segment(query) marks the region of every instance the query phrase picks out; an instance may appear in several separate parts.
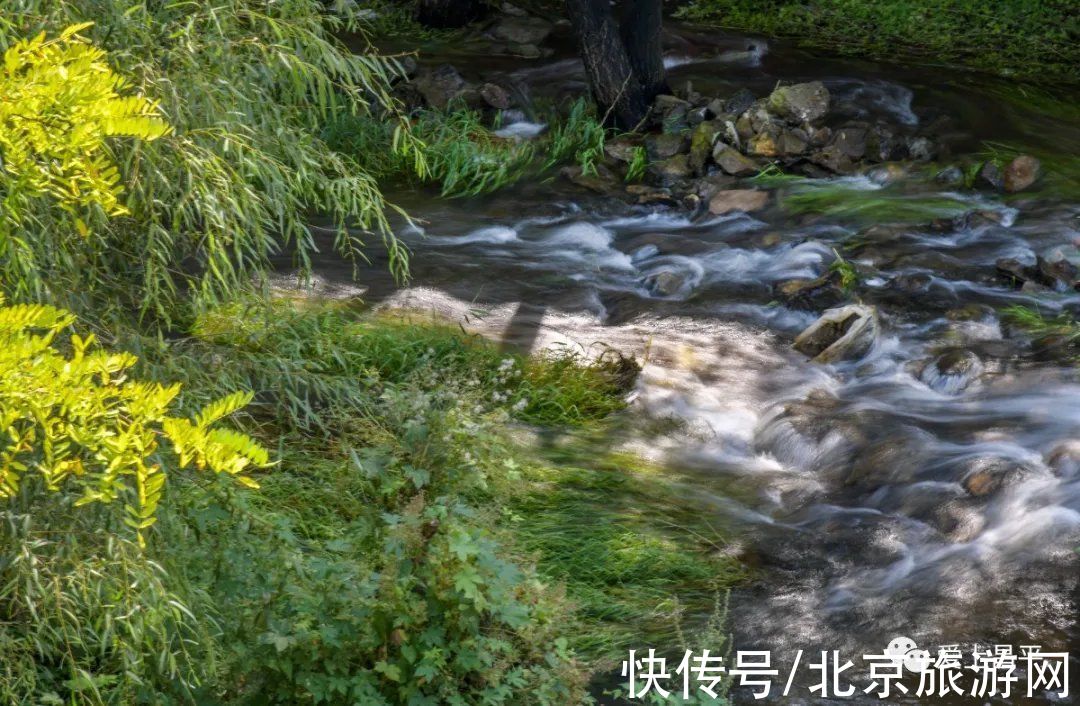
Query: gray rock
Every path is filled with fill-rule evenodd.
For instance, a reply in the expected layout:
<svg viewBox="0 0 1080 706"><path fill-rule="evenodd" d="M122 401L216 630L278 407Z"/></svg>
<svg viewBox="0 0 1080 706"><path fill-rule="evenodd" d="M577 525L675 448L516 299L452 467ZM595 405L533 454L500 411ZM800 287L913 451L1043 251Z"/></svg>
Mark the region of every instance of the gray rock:
<svg viewBox="0 0 1080 706"><path fill-rule="evenodd" d="M663 133L650 135L645 138L645 145L649 158L654 161L668 159L682 152L686 147L686 140L684 135L678 134Z"/></svg>
<svg viewBox="0 0 1080 706"><path fill-rule="evenodd" d="M747 189L720 190L709 199L709 212L715 215L722 215L736 211L751 212L763 209L769 203L769 192Z"/></svg>
<svg viewBox="0 0 1080 706"><path fill-rule="evenodd" d="M690 177L692 173L689 163L689 156L685 154L677 154L666 159L653 162L649 166L649 171L655 176L664 184L672 184Z"/></svg>
<svg viewBox="0 0 1080 706"><path fill-rule="evenodd" d="M976 185L985 188L991 188L997 190L1003 189L1004 185L1004 179L1001 169L992 161L986 161L979 170L976 177Z"/></svg>
<svg viewBox="0 0 1080 706"><path fill-rule="evenodd" d="M918 376L921 381L934 390L946 394L958 394L968 387L974 379L982 373L983 368L982 363L977 355L970 351L962 349L955 349L943 353L923 366Z"/></svg>
<svg viewBox="0 0 1080 706"><path fill-rule="evenodd" d="M564 177L581 187L602 195L614 195L622 193L622 183L605 165L597 165L595 173L585 173L579 165L575 165L564 167L561 172Z"/></svg>
<svg viewBox="0 0 1080 706"><path fill-rule="evenodd" d="M516 15L503 16L488 32L496 40L513 44L526 45L537 45L543 42L552 31L552 24L546 20L536 17Z"/></svg>
<svg viewBox="0 0 1080 706"><path fill-rule="evenodd" d="M879 333L879 325L876 310L872 307L859 304L853 304L825 311L820 318L800 333L793 344L793 348L820 363L831 363L846 359L859 359L872 347Z"/></svg>
<svg viewBox="0 0 1080 706"><path fill-rule="evenodd" d="M779 144L780 136L780 131L773 129L766 129L752 136L747 144L746 149L747 153L751 155L769 158L781 155Z"/></svg>
<svg viewBox="0 0 1080 706"><path fill-rule="evenodd" d="M769 97L768 102L769 109L775 114L786 119L799 123L812 123L822 119L828 113L830 102L830 96L827 88L819 81L778 87Z"/></svg>
<svg viewBox="0 0 1080 706"><path fill-rule="evenodd" d="M926 137L919 136L911 138L907 141L907 146L911 159L921 162L925 162L932 161L936 155L937 151L936 147L930 139Z"/></svg>
<svg viewBox="0 0 1080 706"><path fill-rule="evenodd" d="M735 115L739 115L745 112L755 103L756 99L754 95L746 88L741 88L723 103L722 111L716 112L723 112Z"/></svg>
<svg viewBox="0 0 1080 706"><path fill-rule="evenodd" d="M640 139L630 137L620 136L606 141L604 146L605 154L610 158L617 161L628 163L633 160L638 149L641 147L642 143Z"/></svg>
<svg viewBox="0 0 1080 706"><path fill-rule="evenodd" d="M488 82L482 85L479 89L479 94L487 105L497 110L507 110L513 105L508 92L502 87L496 84Z"/></svg>
<svg viewBox="0 0 1080 706"><path fill-rule="evenodd" d="M866 138L866 159L877 162L886 162L904 159L907 155L907 146L905 142L898 138L886 127L882 125L876 125L867 131Z"/></svg>
<svg viewBox="0 0 1080 706"><path fill-rule="evenodd" d="M670 271L664 270L650 277L647 281L647 285L652 292L664 296L673 296L679 294L686 282L686 278L685 274L674 271Z"/></svg>
<svg viewBox="0 0 1080 706"><path fill-rule="evenodd" d="M936 181L947 186L963 186L965 179L964 171L956 165L952 165L938 172L934 177Z"/></svg>
<svg viewBox="0 0 1080 706"><path fill-rule="evenodd" d="M760 166L752 159L742 154L734 148L722 142L718 142L714 145L713 154L713 160L725 174L736 176L750 176L760 171Z"/></svg>
<svg viewBox="0 0 1080 706"><path fill-rule="evenodd" d="M867 147L867 129L856 127L843 127L834 132L830 145L839 154L844 156L853 161L861 160L865 156Z"/></svg>
<svg viewBox="0 0 1080 706"><path fill-rule="evenodd" d="M804 154L808 148L809 142L809 137L806 132L799 128L793 128L781 131L776 142L777 153L782 156L795 156Z"/></svg>
<svg viewBox="0 0 1080 706"><path fill-rule="evenodd" d="M714 121L706 121L698 125L694 130L691 137L689 157L689 164L694 173L699 176L704 175L706 167L713 150L713 145L722 129L721 125Z"/></svg>
<svg viewBox="0 0 1080 706"><path fill-rule="evenodd" d="M1039 160L1029 155L1020 155L1014 159L1006 166L1003 176L1003 187L1006 192L1013 193L1021 191L1030 187L1037 181L1041 174L1041 164Z"/></svg>
<svg viewBox="0 0 1080 706"><path fill-rule="evenodd" d="M637 202L644 205L657 204L668 206L677 206L679 202L673 195L670 189L654 187L642 184L632 184L626 186L626 192L631 195L636 197Z"/></svg>
<svg viewBox="0 0 1080 706"><path fill-rule="evenodd" d="M451 101L462 96L470 86L456 69L447 63L433 68L426 67L419 70L413 84L431 108L440 110L445 109Z"/></svg>
<svg viewBox="0 0 1080 706"><path fill-rule="evenodd" d="M818 311L838 306L848 300L848 296L834 276L825 275L814 279L796 279L784 281L775 287L775 293L778 299L793 308L805 310Z"/></svg>

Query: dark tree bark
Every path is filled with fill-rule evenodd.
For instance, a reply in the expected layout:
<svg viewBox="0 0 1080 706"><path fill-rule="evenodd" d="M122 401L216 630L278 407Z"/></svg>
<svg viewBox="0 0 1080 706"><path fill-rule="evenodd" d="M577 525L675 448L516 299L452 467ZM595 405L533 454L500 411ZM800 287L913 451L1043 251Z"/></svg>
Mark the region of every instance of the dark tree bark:
<svg viewBox="0 0 1080 706"><path fill-rule="evenodd" d="M602 113L608 116L608 121L620 129L633 130L645 119L648 107L641 84L634 72L607 0L566 0L568 13L578 39L579 50L594 97Z"/></svg>
<svg viewBox="0 0 1080 706"><path fill-rule="evenodd" d="M658 94L670 92L666 80L666 73L663 65L662 46L662 0L624 0L621 24L621 35L633 70L641 83L645 100L650 103Z"/></svg>
<svg viewBox="0 0 1080 706"><path fill-rule="evenodd" d="M439 28L459 28L484 16L485 4L480 0L419 0L417 7L417 21L424 26Z"/></svg>

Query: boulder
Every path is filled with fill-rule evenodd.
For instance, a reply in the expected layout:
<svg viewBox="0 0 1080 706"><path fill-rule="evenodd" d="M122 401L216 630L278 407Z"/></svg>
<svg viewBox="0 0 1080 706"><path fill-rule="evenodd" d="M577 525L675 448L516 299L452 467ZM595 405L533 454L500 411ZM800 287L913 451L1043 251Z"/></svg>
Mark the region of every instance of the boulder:
<svg viewBox="0 0 1080 706"><path fill-rule="evenodd" d="M740 143L747 143L755 133L752 123L748 114L742 114L734 123L736 134Z"/></svg>
<svg viewBox="0 0 1080 706"><path fill-rule="evenodd" d="M706 106L700 106L689 110L686 116L687 122L690 127L695 127L708 120L711 114L709 110Z"/></svg>
<svg viewBox="0 0 1080 706"><path fill-rule="evenodd" d="M674 296L680 293L686 283L687 279L685 274L675 271L665 270L649 277L646 281L646 285L652 293L664 296Z"/></svg>
<svg viewBox="0 0 1080 706"><path fill-rule="evenodd" d="M747 153L751 155L769 158L778 156L781 152L777 143L779 137L778 133L766 130L755 134L749 141L747 145Z"/></svg>
<svg viewBox="0 0 1080 706"><path fill-rule="evenodd" d="M906 142L900 139L888 128L882 125L875 125L866 132L866 159L877 162L886 162L904 159L908 154Z"/></svg>
<svg viewBox="0 0 1080 706"><path fill-rule="evenodd" d="M667 206L676 206L680 203L673 195L670 189L654 187L641 184L632 184L626 186L626 192L631 195L636 197L637 203L645 205L652 205L657 204Z"/></svg>
<svg viewBox="0 0 1080 706"><path fill-rule="evenodd" d="M672 95L662 94L654 99L652 110L653 116L660 122L665 133L677 133L685 129L689 126L687 118L688 112L694 107L687 101Z"/></svg>
<svg viewBox="0 0 1080 706"><path fill-rule="evenodd" d="M975 181L977 186L996 190L1000 190L1004 188L1004 180L1002 172L998 165L992 161L987 161L981 167L977 173Z"/></svg>
<svg viewBox="0 0 1080 706"><path fill-rule="evenodd" d="M656 176L663 185L672 184L690 177L692 173L689 162L689 156L685 154L677 154L668 158L652 162L648 168L649 172Z"/></svg>
<svg viewBox="0 0 1080 706"><path fill-rule="evenodd" d="M859 127L843 127L834 132L830 145L837 153L853 161L861 160L866 155L867 147L867 130Z"/></svg>
<svg viewBox="0 0 1080 706"><path fill-rule="evenodd" d="M1020 155L1014 159L1005 167L1002 182L1003 187L1006 192L1013 193L1024 190L1032 186L1038 179L1041 174L1041 164L1039 160L1029 155Z"/></svg>
<svg viewBox="0 0 1080 706"><path fill-rule="evenodd" d="M488 82L482 85L479 90L480 96L488 106L497 110L506 110L512 107L512 102L508 92L500 85Z"/></svg>
<svg viewBox="0 0 1080 706"><path fill-rule="evenodd" d="M808 149L809 137L805 131L800 128L792 128L781 131L776 142L777 153L782 156L795 156L802 155Z"/></svg>
<svg viewBox="0 0 1080 706"><path fill-rule="evenodd" d="M983 366L978 356L973 352L963 349L953 349L942 354L925 364L919 372L918 378L933 390L946 394L958 394L968 387L983 371Z"/></svg>
<svg viewBox="0 0 1080 706"><path fill-rule="evenodd" d="M413 84L430 107L439 110L444 110L453 99L463 96L470 86L452 65L444 64L433 68L426 67L419 70Z"/></svg>
<svg viewBox="0 0 1080 706"><path fill-rule="evenodd" d="M621 162L629 163L634 159L638 149L642 146L641 140L628 136L618 136L605 141L604 149L606 156L613 160Z"/></svg>
<svg viewBox="0 0 1080 706"><path fill-rule="evenodd" d="M560 171L562 175L575 184L601 195L614 195L622 192L622 182L605 166L601 164L596 167L595 173L585 173L579 165L573 165L565 167Z"/></svg>
<svg viewBox="0 0 1080 706"><path fill-rule="evenodd" d="M696 195L702 200L707 202L719 191L730 189L734 187L738 180L734 177L723 173L714 173L696 181Z"/></svg>
<svg viewBox="0 0 1080 706"><path fill-rule="evenodd" d="M835 307L842 304L849 299L840 282L838 273L829 273L815 279L796 279L784 281L776 286L774 291L778 299L784 302L788 306L796 309L818 311Z"/></svg>
<svg viewBox="0 0 1080 706"><path fill-rule="evenodd" d="M994 494L1004 487L1037 474L1033 469L1010 459L997 457L976 458L967 464L967 470L961 480L961 484L972 497L984 497Z"/></svg>
<svg viewBox="0 0 1080 706"><path fill-rule="evenodd" d="M675 134L664 133L650 135L646 137L645 144L649 159L655 161L668 159L678 154L684 150L686 145L686 140L683 134Z"/></svg>
<svg viewBox="0 0 1080 706"><path fill-rule="evenodd" d="M825 311L820 318L804 330L794 341L793 348L819 363L831 363L846 359L857 359L864 355L873 345L879 333L879 325L876 310L872 307L859 304L853 304Z"/></svg>
<svg viewBox="0 0 1080 706"><path fill-rule="evenodd" d="M543 42L551 32L553 27L551 23L541 18L529 16L515 15L503 16L488 32L496 40L510 44L527 45L537 45Z"/></svg>
<svg viewBox="0 0 1080 706"><path fill-rule="evenodd" d="M768 104L770 111L779 116L798 123L812 123L822 119L828 113L830 102L829 91L821 81L777 87L769 97Z"/></svg>
<svg viewBox="0 0 1080 706"><path fill-rule="evenodd" d="M931 161L935 158L937 151L936 147L932 141L926 137L921 136L909 138L907 142L907 149L911 158L915 161L922 162L927 162Z"/></svg>
<svg viewBox="0 0 1080 706"><path fill-rule="evenodd" d="M691 138L689 157L689 164L694 173L699 176L704 175L706 167L713 150L713 145L718 135L722 129L722 125L714 121L701 122L693 131Z"/></svg>
<svg viewBox="0 0 1080 706"><path fill-rule="evenodd" d="M943 169L936 174L934 180L946 186L955 187L962 186L965 181L965 176L964 171L958 166L952 165Z"/></svg>
<svg viewBox="0 0 1080 706"><path fill-rule="evenodd" d="M827 147L809 156L810 161L819 166L831 172L839 174L849 174L855 171L855 163L850 156L846 154L843 147L832 143L830 143Z"/></svg>
<svg viewBox="0 0 1080 706"><path fill-rule="evenodd" d="M736 211L751 212L763 209L769 203L769 192L747 189L732 189L719 191L712 196L709 201L709 212L715 215L722 215Z"/></svg>
<svg viewBox="0 0 1080 706"><path fill-rule="evenodd" d="M741 88L734 94L722 103L722 111L717 111L735 115L740 115L746 111L754 104L756 100L753 94L747 88Z"/></svg>

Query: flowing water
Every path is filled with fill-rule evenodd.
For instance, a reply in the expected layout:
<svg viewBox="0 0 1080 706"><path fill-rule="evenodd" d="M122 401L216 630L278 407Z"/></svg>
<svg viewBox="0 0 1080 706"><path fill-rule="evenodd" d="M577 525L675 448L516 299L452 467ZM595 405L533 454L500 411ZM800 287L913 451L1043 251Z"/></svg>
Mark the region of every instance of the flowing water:
<svg viewBox="0 0 1080 706"><path fill-rule="evenodd" d="M592 197L560 180L523 185L484 199L448 201L412 193L396 199L419 223L398 230L413 251L413 286L401 291L388 282L378 261L362 277L369 299L388 305L433 308L524 347L608 344L646 360L633 405L644 416L682 420L678 432L638 441L639 451L700 480L697 500L740 537L757 579L731 596L731 619L737 649L770 649L783 675L797 651L839 650L848 659L880 650L901 634L932 650L943 643L1035 645L1076 654L1080 608L1076 547L1080 545L1080 378L1075 367L1039 355L1002 320L1001 309L1019 303L1058 312L1080 309L1078 292L1028 293L1012 288L995 274L995 260L1056 252L1075 261L1080 257L1080 194L1066 187L1008 200L911 178L888 184L862 177L781 182L771 205L763 212L716 217ZM690 79L703 94L724 95L743 85L764 96L776 82L822 79L850 116L881 114L911 127L950 115L958 149L987 139L1020 141L1034 149L1070 152L1080 148L1080 126L1001 99L1006 84L941 70L909 69L812 57L795 50L737 37L716 41L686 29L668 59L673 84ZM818 315L776 302L776 283L824 274L838 249L862 270L856 296L879 309L882 333L860 360L821 366L790 349L791 340ZM541 95L580 92L583 80L573 59L501 66ZM317 268L321 279L347 289L350 273L328 256ZM806 695L778 697L775 683L772 703L877 703L869 696L814 701ZM994 699L940 699L921 702L988 703ZM522 115L520 135L536 131ZM1008 702L1051 703L1050 696ZM662 272L676 285L656 287Z"/></svg>

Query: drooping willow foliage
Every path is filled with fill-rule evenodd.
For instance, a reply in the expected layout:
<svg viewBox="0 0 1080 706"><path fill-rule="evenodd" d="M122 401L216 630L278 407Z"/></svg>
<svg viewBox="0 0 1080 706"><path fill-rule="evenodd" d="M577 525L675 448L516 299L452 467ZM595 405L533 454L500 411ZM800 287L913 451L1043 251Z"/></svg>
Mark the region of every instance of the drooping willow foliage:
<svg viewBox="0 0 1080 706"><path fill-rule="evenodd" d="M396 123L395 145L419 172L425 169L423 157L387 91L401 70L396 61L371 52L353 54L334 36L337 31L357 27L345 9L335 10L320 0L233 0L130 3L126 0L8 0L0 17L0 50L43 31L52 37L75 23L95 22L80 33L107 52L110 66L128 80L134 93L156 102L173 131L153 141L111 140L106 147L123 183L126 214L110 219L104 209L90 210L85 219L87 234L80 234L49 199L24 204L18 223L19 239L27 249L19 263L0 253L0 285L16 299L50 301L79 311L93 306L96 317L106 318L108 307L131 309L168 321L180 299L190 295L205 302L234 291L265 267L269 255L283 247L292 248L302 266L316 247L308 223L313 212L330 217L337 249L345 258L360 258L363 233L381 239L390 250L392 270L400 277L407 271L406 253L393 238L387 222L388 205L374 180L354 158L331 150L320 137L321 126L339 114L358 115ZM9 195L0 172L0 199Z"/></svg>

